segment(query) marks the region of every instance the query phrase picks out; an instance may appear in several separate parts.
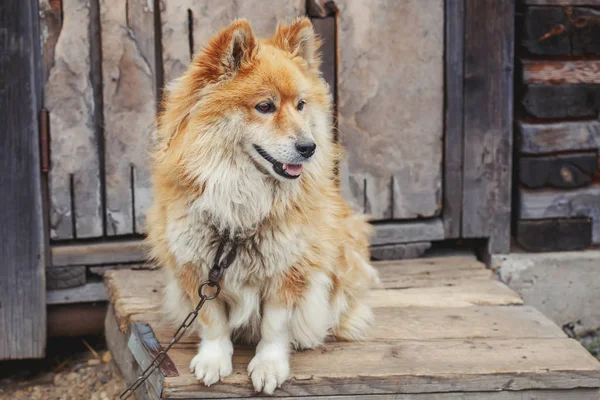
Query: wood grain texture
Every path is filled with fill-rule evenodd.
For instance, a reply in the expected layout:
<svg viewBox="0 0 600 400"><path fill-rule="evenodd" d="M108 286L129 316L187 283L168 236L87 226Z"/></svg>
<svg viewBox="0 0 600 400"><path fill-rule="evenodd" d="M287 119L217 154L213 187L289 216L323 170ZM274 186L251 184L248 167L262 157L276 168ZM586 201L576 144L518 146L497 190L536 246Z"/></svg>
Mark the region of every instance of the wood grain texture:
<svg viewBox="0 0 600 400"><path fill-rule="evenodd" d="M445 233L443 223L440 218L420 221L402 222L401 221L380 223L375 224L375 233L371 240L371 245L380 245L406 243L424 241L443 240Z"/></svg>
<svg viewBox="0 0 600 400"><path fill-rule="evenodd" d="M417 243L397 244L375 246L371 246L370 249L371 259L376 260L387 260L410 259L419 257L425 253L431 246L431 242L415 242Z"/></svg>
<svg viewBox="0 0 600 400"><path fill-rule="evenodd" d="M445 238L460 238L462 217L462 195L463 135L463 91L464 69L464 1L445 1L445 8L446 31L445 46L446 61L445 70L445 121L444 144L444 173L443 180L444 184L443 199L443 219L445 231Z"/></svg>
<svg viewBox="0 0 600 400"><path fill-rule="evenodd" d="M444 83L444 2L440 0L414 0L398 2L393 0L378 0L370 3L342 0L336 2L338 9L339 77L339 125L342 141L347 151L347 156L340 165L340 182L347 200L357 209L364 210L375 219L408 219L437 216L441 213L442 193L442 179Z"/></svg>
<svg viewBox="0 0 600 400"><path fill-rule="evenodd" d="M537 6L530 2L533 6L525 8L523 20L524 27L521 45L526 52L537 55L568 56L583 56L600 54L600 12L597 8L580 7L586 5L584 0L576 1L560 4L558 0L551 4L547 4L552 7Z"/></svg>
<svg viewBox="0 0 600 400"><path fill-rule="evenodd" d="M51 70L54 65L54 56L56 43L62 26L61 9L61 0L39 0L40 26L41 46L43 61L43 77L45 82L48 78Z"/></svg>
<svg viewBox="0 0 600 400"><path fill-rule="evenodd" d="M102 66L103 86L106 207L106 235L121 235L145 232L145 213L151 202L152 196L148 161L155 124L156 104L155 78L153 74L154 53L148 42L153 38L153 8L148 8L145 2L125 2L121 0L100 0L100 11L102 34ZM132 29L127 18L131 15L135 15L137 32ZM149 22L144 24L145 13Z"/></svg>
<svg viewBox="0 0 600 400"><path fill-rule="evenodd" d="M536 5L557 6L600 6L600 0L523 0L523 3L527 5Z"/></svg>
<svg viewBox="0 0 600 400"><path fill-rule="evenodd" d="M525 250L529 252L547 252L570 251L583 250L591 246L592 242L592 222L590 218L571 218L567 219L520 220L516 221L515 239L520 246Z"/></svg>
<svg viewBox="0 0 600 400"><path fill-rule="evenodd" d="M600 365L577 341L570 339L521 339L437 340L368 343L328 343L317 350L297 353L291 358L291 379L275 392L275 396L305 396L376 393L420 393L458 391L485 391L584 388L597 388L600 371ZM238 348L234 355L233 374L220 383L210 388L201 385L189 371L180 371L180 377L165 378L163 385L163 397L211 398L244 397L252 395L252 387L246 372L246 367L254 352L248 348ZM173 349L171 357L176 365L185 365L197 352L196 346L183 345ZM358 364L348 360L362 360Z"/></svg>
<svg viewBox="0 0 600 400"><path fill-rule="evenodd" d="M574 390L530 390L514 392L469 392L414 394L398 394L376 395L366 394L364 395L322 396L315 397L320 400L597 400L598 395L598 391L594 389L578 389ZM299 400L307 398L300 396L293 397L278 397L282 400ZM234 400L232 398L227 400Z"/></svg>
<svg viewBox="0 0 600 400"><path fill-rule="evenodd" d="M600 84L600 61L596 60L579 60L557 61L522 60L523 67L522 72L522 80L524 84Z"/></svg>
<svg viewBox="0 0 600 400"><path fill-rule="evenodd" d="M95 302L103 302L109 300L105 292L104 285L102 282L96 282L94 283L88 283L82 286L72 288L64 289L48 290L46 293L46 304L48 305L65 304Z"/></svg>
<svg viewBox="0 0 600 400"><path fill-rule="evenodd" d="M525 86L521 104L525 113L532 117L540 119L588 118L596 118L600 110L600 86L579 84L575 85L536 85Z"/></svg>
<svg viewBox="0 0 600 400"><path fill-rule="evenodd" d="M107 345L110 350L114 360L128 384L132 384L143 372L142 368L140 367L129 349L128 344L129 335L120 331L117 321L115 317L113 307L109 305L105 320L105 334ZM136 400L160 400L160 396L157 396L154 390L154 382L147 381L143 383L141 388L136 391L135 396Z"/></svg>
<svg viewBox="0 0 600 400"><path fill-rule="evenodd" d="M98 140L94 115L96 107L91 79L90 26L90 0L63 0L63 25L55 47L54 62L45 89L45 105L50 113L51 147L50 195L51 238L56 239L81 238L102 236L103 230L103 220Z"/></svg>
<svg viewBox="0 0 600 400"><path fill-rule="evenodd" d="M553 156L534 157L526 156L522 156L518 158L519 182L528 188L532 189L539 188L546 186L563 189L569 189L583 187L591 183L595 176L598 168L598 155L595 151L585 153L577 153Z"/></svg>
<svg viewBox="0 0 600 400"><path fill-rule="evenodd" d="M521 219L538 219L572 217L588 217L592 219L592 243L600 243L600 185L593 185L588 187L569 191L553 190L555 189L535 190L521 189L519 201Z"/></svg>
<svg viewBox="0 0 600 400"><path fill-rule="evenodd" d="M227 24L231 23L234 18L243 17L249 20L256 35L266 37L272 35L278 22L290 21L295 17L306 14L305 0L286 0L278 1L276 6L266 6L260 1L244 1L226 0L217 2L205 0L183 0L175 2L162 2L161 10L164 77L165 84L182 75L192 56L205 46L210 37ZM191 26L192 32L188 31Z"/></svg>
<svg viewBox="0 0 600 400"><path fill-rule="evenodd" d="M474 306L472 307L447 307L442 308L426 307L395 307L379 308L374 310L375 322L373 329L369 333L369 342L383 342L413 340L464 339L509 338L562 338L566 337L565 333L555 324L532 307L522 306ZM132 316L131 322L134 326L139 321L144 321L150 324L158 341L165 345L169 343L176 328L165 321L164 317L159 313L143 313ZM180 343L198 343L199 339L197 335L190 334L184 336ZM331 342L336 339L327 339Z"/></svg>
<svg viewBox="0 0 600 400"><path fill-rule="evenodd" d="M337 40L336 36L337 32L335 15L322 18L313 18L311 19L315 32L322 41L321 49L321 56L322 60L321 67L322 76L329 86L330 91L332 95L334 104L334 122L337 122L337 108L338 98L337 79ZM337 140L337 130L334 136Z"/></svg>
<svg viewBox="0 0 600 400"><path fill-rule="evenodd" d="M543 124L545 123L531 123L520 121L517 123L519 134L519 151L526 154L538 154L562 151L596 150L600 149L600 122L595 120L594 121L564 122Z"/></svg>
<svg viewBox="0 0 600 400"><path fill-rule="evenodd" d="M47 261L46 252L47 241L43 210L39 144L39 114L42 103L41 94L43 73L41 56L38 4L34 1L5 0L0 3L0 185L0 239L0 330L0 360L44 357L46 342L46 317L44 268Z"/></svg>
<svg viewBox="0 0 600 400"><path fill-rule="evenodd" d="M81 244L52 246L52 265L57 266L80 265L88 265L113 264L143 262L146 258L143 240L132 240L130 241L125 241L89 244Z"/></svg>
<svg viewBox="0 0 600 400"><path fill-rule="evenodd" d="M466 0L465 33L464 128L463 201L462 236L467 238L490 237L489 247L490 253L507 253L510 248L511 182L512 168L513 62L514 28L514 0L498 2L492 1Z"/></svg>

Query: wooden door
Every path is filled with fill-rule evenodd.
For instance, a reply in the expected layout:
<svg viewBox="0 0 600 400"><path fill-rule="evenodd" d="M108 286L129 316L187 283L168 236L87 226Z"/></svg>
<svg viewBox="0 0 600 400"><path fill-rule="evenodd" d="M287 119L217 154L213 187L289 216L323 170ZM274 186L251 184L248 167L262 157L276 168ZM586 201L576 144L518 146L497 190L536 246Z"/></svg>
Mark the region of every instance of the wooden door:
<svg viewBox="0 0 600 400"><path fill-rule="evenodd" d="M123 260L132 261L131 240L140 241L145 231L144 215L151 200L146 151L151 141L162 86L181 74L191 59L215 30L237 17L248 17L259 36L273 33L277 22L308 14L323 39L323 71L336 99L338 136L347 148L347 156L340 166L340 181L345 197L359 210L371 214L376 228L373 247L402 246L418 242L425 249L430 242L453 238L501 238L493 251L506 251L509 241L510 187L511 105L513 0L502 2L466 0L335 0L283 0L264 8L259 0L214 2L206 0L40 0L45 80L45 104L50 114L51 142L50 199L50 234L56 249L64 243L106 242L110 237L129 241L123 245ZM61 263L73 264L69 251L59 251ZM93 254L106 254L106 248L98 245ZM81 266L90 258L75 256Z"/></svg>

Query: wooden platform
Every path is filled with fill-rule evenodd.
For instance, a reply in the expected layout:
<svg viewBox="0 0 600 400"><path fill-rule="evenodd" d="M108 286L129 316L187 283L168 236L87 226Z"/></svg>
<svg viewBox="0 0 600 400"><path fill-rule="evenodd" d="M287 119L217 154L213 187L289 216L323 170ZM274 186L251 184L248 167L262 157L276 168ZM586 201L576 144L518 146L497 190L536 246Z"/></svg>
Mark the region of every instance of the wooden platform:
<svg viewBox="0 0 600 400"><path fill-rule="evenodd" d="M291 360L291 378L273 396L287 399L460 400L597 400L600 384L600 364L576 341L567 337L560 328L532 308L524 305L518 295L492 278L489 271L472 257L451 257L378 263L385 289L374 291L369 299L378 320L369 343L348 343L330 342L318 349L294 354ZM175 329L162 323L160 314L162 275L160 271L121 271L109 271L106 276L107 291L112 304L106 320L108 344L127 381L135 379L161 345L169 341ZM231 399L255 396L245 369L254 352L251 348L235 348L233 374L224 381L209 388L199 384L187 366L196 352L197 338L187 336L171 350L169 359L136 394L138 399Z"/></svg>

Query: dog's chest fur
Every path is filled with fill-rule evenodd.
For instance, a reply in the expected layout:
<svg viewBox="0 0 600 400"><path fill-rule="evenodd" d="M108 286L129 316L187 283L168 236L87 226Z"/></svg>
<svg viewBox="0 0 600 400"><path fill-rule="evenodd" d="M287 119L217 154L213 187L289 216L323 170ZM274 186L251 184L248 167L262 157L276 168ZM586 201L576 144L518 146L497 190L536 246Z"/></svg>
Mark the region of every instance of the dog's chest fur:
<svg viewBox="0 0 600 400"><path fill-rule="evenodd" d="M260 308L262 300L276 288L281 278L307 250L308 244L300 227L283 224L259 223L253 228L238 233L236 256L233 262L224 273L222 280L222 291L221 298L226 302L229 312L229 323L232 329L245 331L240 335L251 339L257 335L260 318ZM224 239L221 232L214 224L214 215L196 203L176 217L168 218L167 227L168 248L175 258L179 268L193 269L203 281L207 279L210 270L214 264L220 241Z"/></svg>

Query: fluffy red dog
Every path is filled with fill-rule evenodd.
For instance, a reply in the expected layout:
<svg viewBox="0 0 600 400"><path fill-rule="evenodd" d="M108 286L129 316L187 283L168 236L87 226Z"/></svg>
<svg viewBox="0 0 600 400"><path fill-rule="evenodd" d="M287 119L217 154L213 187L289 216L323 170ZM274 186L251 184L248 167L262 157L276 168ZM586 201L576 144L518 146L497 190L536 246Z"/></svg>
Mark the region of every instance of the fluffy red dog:
<svg viewBox="0 0 600 400"><path fill-rule="evenodd" d="M363 300L369 287L378 280L376 272L369 264L368 239L370 229L365 217L354 214L342 198L335 181L333 170L341 152L333 140L331 121L331 96L319 70L318 42L309 19L299 18L289 26L279 26L274 36L268 39L255 38L248 21L238 20L217 34L191 64L186 73L167 88L163 112L159 119L158 144L153 155L154 203L149 214L149 243L152 255L166 272L165 304L169 314L178 325L198 302L198 285L207 278L220 242L226 237L239 242L236 258L223 275L221 295L203 308L195 324L201 339L198 355L191 361L191 368L199 379L209 386L232 373L232 338L257 344L256 353L248 368L255 389L270 394L288 378L290 347L310 348L320 345L329 334L348 341L362 338L371 323L372 313Z"/></svg>

